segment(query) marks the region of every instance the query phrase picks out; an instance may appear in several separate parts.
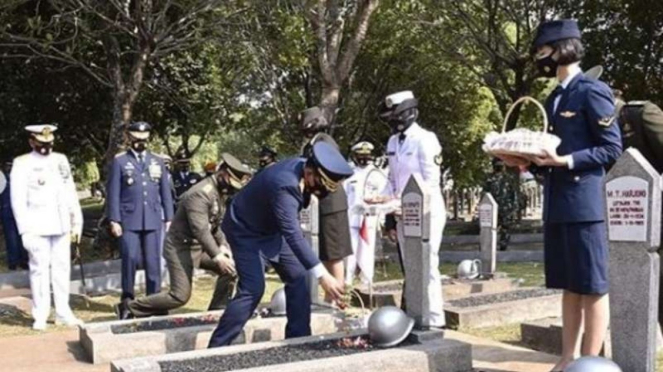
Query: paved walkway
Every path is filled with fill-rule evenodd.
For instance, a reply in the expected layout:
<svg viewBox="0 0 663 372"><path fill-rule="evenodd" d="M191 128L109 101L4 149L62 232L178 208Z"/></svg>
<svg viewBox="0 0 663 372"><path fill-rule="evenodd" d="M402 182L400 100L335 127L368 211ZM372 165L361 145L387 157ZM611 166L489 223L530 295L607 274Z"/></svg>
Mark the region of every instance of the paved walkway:
<svg viewBox="0 0 663 372"><path fill-rule="evenodd" d="M51 333L42 335L19 336L0 339L0 359L2 363L0 370L16 372L109 372L109 364L93 365L86 360L82 349L78 342L78 330L71 331ZM455 332L448 332L447 337L473 344L474 367L476 371L487 372L548 372L552 367L555 357L521 348L475 337Z"/></svg>

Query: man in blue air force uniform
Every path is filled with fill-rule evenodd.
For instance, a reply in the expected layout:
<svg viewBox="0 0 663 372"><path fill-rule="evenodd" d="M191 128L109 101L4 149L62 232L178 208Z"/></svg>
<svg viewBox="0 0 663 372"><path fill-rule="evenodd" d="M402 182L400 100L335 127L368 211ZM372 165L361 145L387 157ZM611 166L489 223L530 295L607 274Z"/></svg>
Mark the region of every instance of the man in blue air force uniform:
<svg viewBox="0 0 663 372"><path fill-rule="evenodd" d="M263 260L268 259L285 284L287 315L288 321L285 332L287 338L307 336L311 333L310 324L311 306L308 288L306 283L307 271L313 272L326 292L331 294L334 299L339 299L343 292L343 284L329 274L304 238L299 221L299 213L312 193L321 199L338 188L343 180L352 175L352 170L338 150L328 143L321 142L314 145L311 156L307 158L290 158L277 163L265 169L257 175L235 196L225 214L222 227L232 251L239 279L237 293L228 306L211 338L209 347L227 346L237 337L257 306L265 290L264 265Z"/></svg>
<svg viewBox="0 0 663 372"><path fill-rule="evenodd" d="M173 215L173 204L171 190L167 172L164 165L163 159L149 152L146 147L151 128L149 124L144 122L131 123L128 133L132 148L117 155L112 164L107 187L108 193L107 209L112 235L120 239L120 247L122 262L122 300L134 299L135 272L140 265L146 271L146 289L148 295L160 292L161 276L159 246L159 232L164 220L167 231Z"/></svg>

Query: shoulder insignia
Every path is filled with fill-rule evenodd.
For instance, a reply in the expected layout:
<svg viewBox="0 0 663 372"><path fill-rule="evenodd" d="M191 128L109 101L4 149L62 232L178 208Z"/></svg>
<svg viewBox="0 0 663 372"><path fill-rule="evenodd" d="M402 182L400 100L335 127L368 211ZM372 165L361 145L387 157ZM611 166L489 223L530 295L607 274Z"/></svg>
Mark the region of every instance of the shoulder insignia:
<svg viewBox="0 0 663 372"><path fill-rule="evenodd" d="M214 190L214 186L213 185L208 183L203 187L203 191L208 194Z"/></svg>
<svg viewBox="0 0 663 372"><path fill-rule="evenodd" d="M565 118L571 118L575 116L576 116L576 112L566 111L562 112L561 111L560 116L561 116Z"/></svg>
<svg viewBox="0 0 663 372"><path fill-rule="evenodd" d="M22 155L21 155L15 158L14 161L19 160L20 160L24 159L28 157L29 153L27 153Z"/></svg>
<svg viewBox="0 0 663 372"><path fill-rule="evenodd" d="M116 158L118 158L126 154L126 151L122 151L122 152L116 154L115 157Z"/></svg>
<svg viewBox="0 0 663 372"><path fill-rule="evenodd" d="M434 161L436 165L441 166L443 161L443 157L442 152L434 157Z"/></svg>
<svg viewBox="0 0 663 372"><path fill-rule="evenodd" d="M610 115L612 116L604 117L606 118L599 119L598 124L603 127L609 127L613 123L615 119L615 115Z"/></svg>

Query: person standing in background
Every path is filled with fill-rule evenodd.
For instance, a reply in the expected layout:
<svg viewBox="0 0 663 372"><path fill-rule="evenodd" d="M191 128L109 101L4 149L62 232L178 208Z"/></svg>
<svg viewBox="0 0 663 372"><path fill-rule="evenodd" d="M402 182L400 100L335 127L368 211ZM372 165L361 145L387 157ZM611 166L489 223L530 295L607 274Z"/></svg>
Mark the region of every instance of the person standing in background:
<svg viewBox="0 0 663 372"><path fill-rule="evenodd" d="M399 199L411 176L417 174L423 179L430 195L430 213L431 225L429 241L430 245L430 261L428 294L430 310L430 326L441 328L445 326L445 316L443 310L443 303L441 277L439 270L439 250L447 217L445 204L442 195L441 182L442 149L436 134L421 127L417 122L418 114L418 102L411 91L404 91L387 96L381 107L380 117L390 125L393 134L390 138L387 145L387 153L389 164L389 181L381 197L377 197L366 201L373 203L381 203L394 199ZM396 216L395 220L402 268L404 273L403 260L404 239L403 224L399 220L401 216Z"/></svg>
<svg viewBox="0 0 663 372"><path fill-rule="evenodd" d="M66 156L52 151L56 126L45 123L45 125L30 125L25 128L30 134L29 143L33 151L15 159L11 174L11 205L23 244L29 255L30 277L33 304L32 313L34 319L33 330L46 330L50 310L52 285L56 316L55 323L70 326L83 324L72 312L69 303L71 252L71 242L80 242L83 226L83 218L69 162Z"/></svg>
<svg viewBox="0 0 663 372"><path fill-rule="evenodd" d="M347 285L352 285L358 269L361 273L360 277L365 284L373 281L377 230L379 223L379 214L359 213L354 209L364 204L365 198L379 194L385 188L387 181L387 176L374 165L373 144L366 141L360 141L351 148L351 158L354 165L354 174L343 183L348 198L350 231L353 253L345 259L346 270L345 281Z"/></svg>
<svg viewBox="0 0 663 372"><path fill-rule="evenodd" d="M184 148L180 148L175 155L175 171L172 175L176 193L176 196L178 200L183 194L200 181L203 177L197 173L191 171L191 154Z"/></svg>
<svg viewBox="0 0 663 372"><path fill-rule="evenodd" d="M134 298L134 284L136 271L140 265L146 270L146 290L148 295L159 292L161 285L161 258L159 254L159 232L164 221L166 232L173 217L173 204L169 178L163 160L146 149L152 126L144 122L135 122L128 127L128 135L131 149L118 154L113 161L109 175L108 184L107 216L110 221L110 228L113 236L120 239L120 247L122 263L122 300L127 301Z"/></svg>
<svg viewBox="0 0 663 372"><path fill-rule="evenodd" d="M325 267L339 283L345 282L344 259L352 254L352 248L348 215L348 203L347 196L343 187L339 187L319 201L319 256ZM332 137L325 132L330 128L330 124L320 107L314 107L301 112L300 119L302 131L307 141L302 151L302 157L310 158L315 144L322 142L328 143L338 150L338 146ZM327 292L325 296L325 302L332 303L333 299Z"/></svg>
<svg viewBox="0 0 663 372"><path fill-rule="evenodd" d="M19 269L28 269L28 256L22 244L11 205L11 189L10 185L11 181L10 175L12 167L12 161L6 161L3 165L2 173L0 175L5 180L0 180L0 217L2 224L6 248L6 253L8 269L12 271Z"/></svg>

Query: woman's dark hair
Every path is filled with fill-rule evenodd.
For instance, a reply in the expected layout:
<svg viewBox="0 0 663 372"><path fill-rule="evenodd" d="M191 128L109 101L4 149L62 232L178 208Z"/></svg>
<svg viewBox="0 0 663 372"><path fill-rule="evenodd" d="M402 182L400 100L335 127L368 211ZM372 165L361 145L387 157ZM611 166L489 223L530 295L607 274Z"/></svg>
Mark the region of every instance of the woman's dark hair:
<svg viewBox="0 0 663 372"><path fill-rule="evenodd" d="M558 64L564 66L573 63L581 61L583 59L585 52L584 47L580 39L574 38L570 38L557 41L551 44L551 45L556 52L558 52Z"/></svg>

